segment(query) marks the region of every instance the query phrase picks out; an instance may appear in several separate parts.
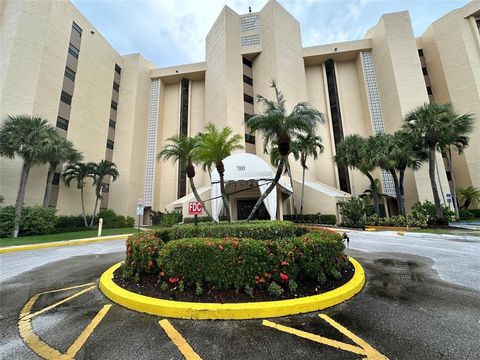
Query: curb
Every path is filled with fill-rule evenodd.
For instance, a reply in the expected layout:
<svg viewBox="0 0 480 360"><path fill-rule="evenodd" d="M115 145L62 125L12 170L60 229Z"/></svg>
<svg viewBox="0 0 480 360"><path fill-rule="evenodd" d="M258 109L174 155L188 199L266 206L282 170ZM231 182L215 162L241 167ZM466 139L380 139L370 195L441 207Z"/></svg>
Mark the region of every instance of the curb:
<svg viewBox="0 0 480 360"><path fill-rule="evenodd" d="M114 271L120 267L122 262L115 264L104 272L100 278L99 287L103 294L112 301L129 309L144 313L174 318L190 319L229 320L252 319L278 317L310 312L324 309L338 304L351 298L361 290L365 283L365 274L363 268L355 259L349 258L355 269L354 275L349 282L334 290L321 294L301 298L277 301L242 303L200 303L166 300L144 296L125 290L112 281Z"/></svg>
<svg viewBox="0 0 480 360"><path fill-rule="evenodd" d="M118 240L123 239L134 234L123 234L119 235L115 235L102 237L88 238L73 240L50 242L38 244L25 245L13 246L4 247L0 248L0 254L7 253L22 251L34 250L48 248L68 246L81 245L89 243L95 243L114 240Z"/></svg>

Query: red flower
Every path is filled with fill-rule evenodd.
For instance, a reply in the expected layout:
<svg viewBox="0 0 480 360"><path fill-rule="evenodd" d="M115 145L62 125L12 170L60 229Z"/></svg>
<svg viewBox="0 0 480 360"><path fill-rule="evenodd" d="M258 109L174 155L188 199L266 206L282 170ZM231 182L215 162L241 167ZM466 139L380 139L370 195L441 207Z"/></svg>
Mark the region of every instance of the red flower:
<svg viewBox="0 0 480 360"><path fill-rule="evenodd" d="M267 271L265 274L264 272L264 277L269 278L271 276Z"/></svg>
<svg viewBox="0 0 480 360"><path fill-rule="evenodd" d="M287 266L290 264L286 261L282 261L281 264L281 266Z"/></svg>
<svg viewBox="0 0 480 360"><path fill-rule="evenodd" d="M147 267L148 268L154 267L153 266L153 262L151 259L149 262L148 260Z"/></svg>
<svg viewBox="0 0 480 360"><path fill-rule="evenodd" d="M162 271L162 272L159 273L159 276L162 277L166 274Z"/></svg>
<svg viewBox="0 0 480 360"><path fill-rule="evenodd" d="M128 246L127 251L127 256L130 256L132 251L130 246Z"/></svg>
<svg viewBox="0 0 480 360"><path fill-rule="evenodd" d="M280 273L279 276L280 276L280 280L284 282L287 281L288 281L289 278L287 274L283 273Z"/></svg>
<svg viewBox="0 0 480 360"><path fill-rule="evenodd" d="M221 244L217 246L219 247L218 248L221 250L225 249L224 248Z"/></svg>
<svg viewBox="0 0 480 360"><path fill-rule="evenodd" d="M233 241L233 245L236 249L237 248L239 244L240 243L236 240Z"/></svg>
<svg viewBox="0 0 480 360"><path fill-rule="evenodd" d="M258 279L258 283L265 283L265 279L262 277Z"/></svg>
<svg viewBox="0 0 480 360"><path fill-rule="evenodd" d="M174 284L178 282L180 280L177 278L169 278L169 280L168 280L170 284Z"/></svg>

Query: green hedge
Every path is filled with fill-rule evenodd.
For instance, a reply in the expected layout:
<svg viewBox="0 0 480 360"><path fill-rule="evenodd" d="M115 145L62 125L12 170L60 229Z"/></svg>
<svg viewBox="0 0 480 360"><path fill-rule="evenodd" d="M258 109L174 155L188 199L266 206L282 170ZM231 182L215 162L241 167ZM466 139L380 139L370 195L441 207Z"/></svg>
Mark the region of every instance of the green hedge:
<svg viewBox="0 0 480 360"><path fill-rule="evenodd" d="M274 282L287 288L291 280L296 281L314 279L323 282L328 277L338 278L340 274L338 270L345 264L344 245L340 235L331 231L325 230L300 236L275 240L265 240L229 238L220 239L208 238L190 238L171 241L165 244L151 233L132 236L127 241L127 256L124 268L124 276L128 278L134 277L140 282L140 274L151 273L159 275L159 283L176 284L181 281L184 286L195 288L224 289L266 288Z"/></svg>
<svg viewBox="0 0 480 360"><path fill-rule="evenodd" d="M55 215L56 210L51 208L33 207L23 207L20 223L19 232L20 236L37 235L43 235L53 233L57 222L57 218ZM12 234L14 223L15 208L12 206L8 206L4 207L0 207L0 237L10 237Z"/></svg>
<svg viewBox="0 0 480 360"><path fill-rule="evenodd" d="M288 237L296 236L306 233L303 229L291 222L281 221L253 221L248 223L244 222L222 223L214 225L210 224L202 224L196 225L192 224L172 226L169 230L169 240L186 238L203 237L217 238L232 237L250 238L254 239L269 240L275 240Z"/></svg>
<svg viewBox="0 0 480 360"><path fill-rule="evenodd" d="M332 214L304 214L300 215L283 215L283 219L287 221L292 221L298 223L324 224L331 225L335 225L337 220L336 215Z"/></svg>

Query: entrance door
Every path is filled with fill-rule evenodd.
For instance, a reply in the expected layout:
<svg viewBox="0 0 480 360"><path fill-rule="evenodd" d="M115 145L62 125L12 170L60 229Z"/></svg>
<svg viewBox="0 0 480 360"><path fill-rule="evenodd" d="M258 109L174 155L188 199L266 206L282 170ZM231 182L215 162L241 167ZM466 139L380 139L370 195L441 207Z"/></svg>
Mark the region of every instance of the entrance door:
<svg viewBox="0 0 480 360"><path fill-rule="evenodd" d="M237 202L237 220L246 220L250 214L254 207L258 199L238 199ZM263 201L257 210L253 218L257 220L269 220L270 216L263 203Z"/></svg>

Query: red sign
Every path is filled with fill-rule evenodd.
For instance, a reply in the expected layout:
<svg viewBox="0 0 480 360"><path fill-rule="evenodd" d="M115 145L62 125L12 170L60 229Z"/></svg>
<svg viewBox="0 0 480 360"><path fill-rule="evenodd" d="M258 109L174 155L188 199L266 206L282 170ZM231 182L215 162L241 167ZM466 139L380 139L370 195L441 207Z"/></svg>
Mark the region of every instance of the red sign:
<svg viewBox="0 0 480 360"><path fill-rule="evenodd" d="M198 215L202 214L203 210L203 207L201 202L189 202L189 215Z"/></svg>

